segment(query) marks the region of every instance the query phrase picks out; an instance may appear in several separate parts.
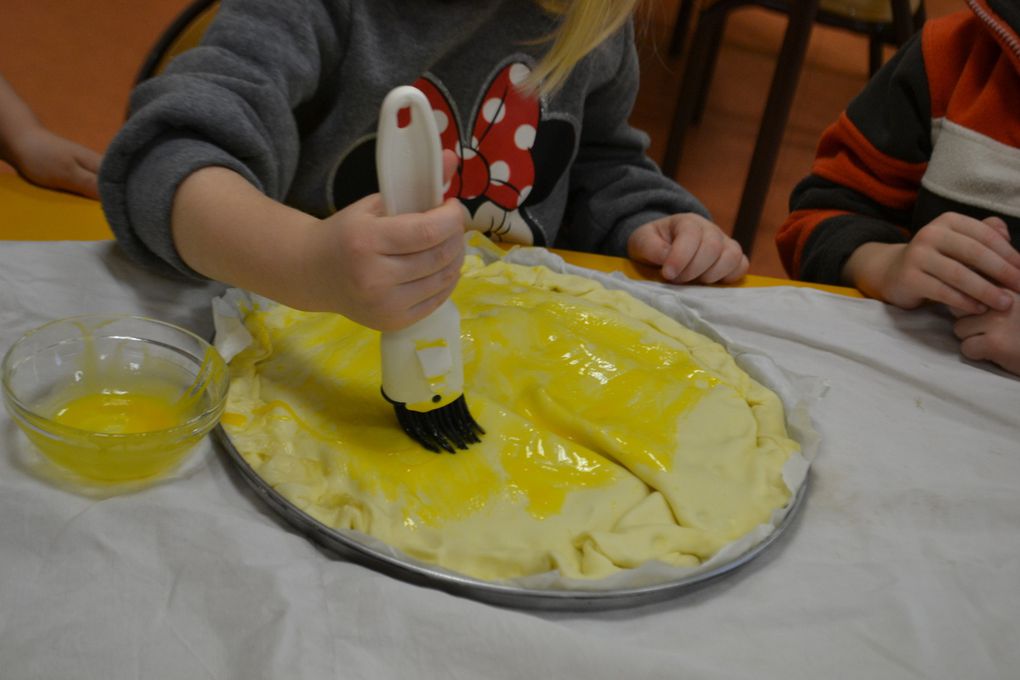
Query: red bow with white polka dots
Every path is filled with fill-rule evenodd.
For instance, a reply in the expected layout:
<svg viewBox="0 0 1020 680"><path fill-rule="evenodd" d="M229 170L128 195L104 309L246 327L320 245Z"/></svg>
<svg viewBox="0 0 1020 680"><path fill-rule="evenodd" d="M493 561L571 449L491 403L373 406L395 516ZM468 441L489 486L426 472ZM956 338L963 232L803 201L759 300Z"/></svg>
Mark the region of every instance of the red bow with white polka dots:
<svg viewBox="0 0 1020 680"><path fill-rule="evenodd" d="M433 109L443 149L453 149L459 160L458 167L443 198L456 197L465 200L483 197L506 211L517 210L533 188L535 173L531 150L534 143L540 115L539 99L516 88L529 74L531 69L520 63L512 63L500 70L488 88L478 109L470 139L462 139L459 122L445 95L435 83L424 77L414 83L427 97Z"/></svg>

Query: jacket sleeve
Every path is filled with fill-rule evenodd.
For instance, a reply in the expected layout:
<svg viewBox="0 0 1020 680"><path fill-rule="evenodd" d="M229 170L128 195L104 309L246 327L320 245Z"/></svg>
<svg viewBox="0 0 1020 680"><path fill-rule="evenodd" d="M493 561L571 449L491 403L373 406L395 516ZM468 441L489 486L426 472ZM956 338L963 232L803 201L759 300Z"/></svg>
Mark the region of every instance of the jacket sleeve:
<svg viewBox="0 0 1020 680"><path fill-rule="evenodd" d="M170 213L176 188L190 174L206 166L223 166L238 172L267 195L280 201L287 192L298 162L299 132L293 111L300 104L312 98L325 74L324 64L336 63L339 39L333 26L338 25L321 2L302 0L284 3L275 0L224 0L201 45L177 57L164 73L140 84L131 95L129 118L108 148L100 172L100 192L106 217L120 245L135 259L155 268L198 276L177 255L170 231Z"/></svg>
<svg viewBox="0 0 1020 680"><path fill-rule="evenodd" d="M614 76L604 85L589 93L586 100L578 151L570 172L570 191L565 222L555 245L566 248L626 256L628 237L642 224L667 215L684 212L695 212L708 217L708 211L693 195L662 174L656 165L645 153L648 146L648 136L630 126L628 120L637 95L639 81L637 53L634 44L633 23L629 21L613 39L623 45L614 53L621 55Z"/></svg>
<svg viewBox="0 0 1020 680"><path fill-rule="evenodd" d="M790 214L776 236L783 265L791 277L841 286L843 266L855 249L867 242L907 242L913 209L931 150L931 105L921 46L922 34L914 36L869 82L821 137L810 175L799 183L790 197Z"/></svg>

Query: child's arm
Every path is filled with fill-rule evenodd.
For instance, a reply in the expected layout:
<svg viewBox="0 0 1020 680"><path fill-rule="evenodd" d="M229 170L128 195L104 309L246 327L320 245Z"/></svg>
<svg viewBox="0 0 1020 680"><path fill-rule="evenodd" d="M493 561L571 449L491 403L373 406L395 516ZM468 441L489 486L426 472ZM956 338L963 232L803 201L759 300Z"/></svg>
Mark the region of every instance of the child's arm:
<svg viewBox="0 0 1020 680"><path fill-rule="evenodd" d="M463 212L454 199L427 213L385 217L378 194L364 198L322 221L267 197L240 175L223 167L209 167L196 171L183 182L174 197L171 222L177 252L187 265L205 276L255 292L297 309L337 312L361 324L381 330L396 330L426 316L448 297L457 283L463 258ZM451 158L447 158L447 171L452 171Z"/></svg>
<svg viewBox="0 0 1020 680"><path fill-rule="evenodd" d="M284 205L301 162L303 119L343 53L341 27L349 24L346 18L334 20L330 11L351 11L349 6L310 0L281 3L271 0L250 0L244 3L224 3L200 46L177 57L164 74L143 83L132 94L132 115L111 145L101 173L104 212L120 243L132 256L155 266L207 277L257 292L284 304L306 310L336 312L381 331L401 328L428 314L450 294L458 278L463 254L463 210L453 202L423 214L384 217L378 195L370 196L324 219ZM446 157L446 173L453 173L453 154Z"/></svg>
<svg viewBox="0 0 1020 680"><path fill-rule="evenodd" d="M295 110L313 99L324 76L322 69L338 60L341 49L321 1L297 0L283 4L272 0L252 0L238 3L222 3L200 44L176 57L160 75L144 81L132 91L129 118L109 145L100 170L99 185L104 213L120 247L133 259L162 272L199 276L179 255L172 235L171 212L178 189L190 175L205 167L230 168L268 198L284 203L300 164L301 132ZM280 230L279 239L288 237Z"/></svg>
<svg viewBox="0 0 1020 680"><path fill-rule="evenodd" d="M98 198L97 179L101 156L90 149L55 134L46 128L42 124L4 78L0 75L0 159L9 163L28 181L46 187L74 192L93 198Z"/></svg>
<svg viewBox="0 0 1020 680"><path fill-rule="evenodd" d="M1020 257L1011 245L1004 222L994 217L984 221L948 211L935 217L939 198L926 194L921 184L933 155L933 115L941 119L957 83L948 56L930 79L927 68L931 54L954 54L968 49L970 27L958 20L931 23L895 55L823 134L811 175L799 184L791 198L791 214L776 240L786 269L795 278L833 284L853 285L872 296L909 309L927 300L942 302L969 313L1009 307L1009 290L1020 291ZM913 223L918 214L931 215L929 224Z"/></svg>
<svg viewBox="0 0 1020 680"><path fill-rule="evenodd" d="M779 230L776 241L784 267L792 278L834 285L847 285L843 270L851 254L865 244L905 244L910 236L908 229L926 166L932 152L931 99L920 38L915 37L878 72L832 125L822 134L810 175L797 185L790 199L791 213Z"/></svg>

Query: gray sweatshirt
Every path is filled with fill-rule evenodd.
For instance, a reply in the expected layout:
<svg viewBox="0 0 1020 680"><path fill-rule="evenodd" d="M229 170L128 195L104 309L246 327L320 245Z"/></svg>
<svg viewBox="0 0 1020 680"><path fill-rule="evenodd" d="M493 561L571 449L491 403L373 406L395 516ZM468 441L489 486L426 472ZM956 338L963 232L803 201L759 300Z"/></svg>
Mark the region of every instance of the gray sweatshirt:
<svg viewBox="0 0 1020 680"><path fill-rule="evenodd" d="M625 256L628 236L640 225L671 213L707 211L694 197L660 172L645 153L648 138L627 123L638 88L638 62L630 23L583 59L558 91L539 100L511 87L534 67L550 43L540 40L555 27L555 19L525 0L224 0L201 45L177 57L164 73L139 85L132 96L130 117L109 148L100 172L100 189L105 214L121 246L142 263L195 275L179 258L171 238L169 218L175 188L191 173L206 166L224 166L241 174L267 195L320 218L375 190L374 137L380 104L391 88L412 83L428 94L446 147L455 150L461 163L446 195L460 197L469 224L495 239Z"/></svg>

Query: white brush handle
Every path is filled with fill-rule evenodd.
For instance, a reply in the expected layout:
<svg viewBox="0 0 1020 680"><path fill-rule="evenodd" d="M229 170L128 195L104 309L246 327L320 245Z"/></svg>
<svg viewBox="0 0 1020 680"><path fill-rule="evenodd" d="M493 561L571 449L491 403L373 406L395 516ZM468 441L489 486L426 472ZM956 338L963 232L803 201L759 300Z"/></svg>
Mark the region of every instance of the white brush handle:
<svg viewBox="0 0 1020 680"><path fill-rule="evenodd" d="M385 211L389 215L424 212L442 204L442 148L432 109L425 95L416 88L404 85L391 91L382 103L376 145L376 161L379 185ZM451 301L447 300L427 317L401 330L383 333L381 337L382 387L387 397L411 410L425 412L444 406L463 394L463 364L461 352L459 312Z"/></svg>
<svg viewBox="0 0 1020 680"><path fill-rule="evenodd" d="M376 160L379 185L386 213L390 215L425 212L442 204L442 153L439 134L430 104L422 92L411 86L402 86L394 89L386 96L381 107L376 146Z"/></svg>

